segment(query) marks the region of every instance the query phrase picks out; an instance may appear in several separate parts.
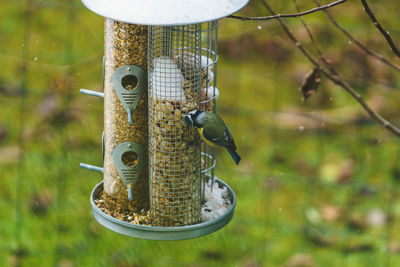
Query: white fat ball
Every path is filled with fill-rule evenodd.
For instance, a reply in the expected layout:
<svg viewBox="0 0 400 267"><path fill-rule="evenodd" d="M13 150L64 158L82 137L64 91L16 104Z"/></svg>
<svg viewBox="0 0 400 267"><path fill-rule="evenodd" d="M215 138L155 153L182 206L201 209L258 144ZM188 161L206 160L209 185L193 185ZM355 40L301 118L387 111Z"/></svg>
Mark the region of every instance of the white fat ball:
<svg viewBox="0 0 400 267"><path fill-rule="evenodd" d="M219 92L218 88L215 87L215 90L213 86L209 86L208 88L204 88L203 90L206 94L207 98L207 100L213 99L211 98L217 99L220 93Z"/></svg>
<svg viewBox="0 0 400 267"><path fill-rule="evenodd" d="M154 59L154 70L151 75L152 83L152 96L161 101L166 100L166 101L184 103L186 102L186 98L185 93L183 89L184 81L184 77L181 71L172 59L166 56L162 56Z"/></svg>

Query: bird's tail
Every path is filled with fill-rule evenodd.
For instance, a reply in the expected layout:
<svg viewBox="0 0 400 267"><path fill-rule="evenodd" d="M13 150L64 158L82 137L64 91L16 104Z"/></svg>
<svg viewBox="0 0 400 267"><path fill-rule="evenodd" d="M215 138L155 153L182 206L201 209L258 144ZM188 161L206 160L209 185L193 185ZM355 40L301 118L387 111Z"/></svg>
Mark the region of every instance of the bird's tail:
<svg viewBox="0 0 400 267"><path fill-rule="evenodd" d="M229 148L226 148L232 158L237 165L238 165L241 159L240 155L235 151Z"/></svg>

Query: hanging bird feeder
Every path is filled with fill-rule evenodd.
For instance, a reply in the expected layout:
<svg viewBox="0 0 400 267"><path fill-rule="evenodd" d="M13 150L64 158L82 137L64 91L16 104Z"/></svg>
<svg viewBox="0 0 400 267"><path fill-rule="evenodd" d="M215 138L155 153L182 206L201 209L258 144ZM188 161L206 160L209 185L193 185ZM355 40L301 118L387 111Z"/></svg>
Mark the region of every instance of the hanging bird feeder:
<svg viewBox="0 0 400 267"><path fill-rule="evenodd" d="M104 93L81 89L81 93L104 98L103 168L81 163L81 167L104 173L103 181L94 187L90 197L94 217L102 225L116 232L133 237L158 240L174 240L198 237L214 232L225 226L232 218L236 202L235 194L228 185L214 176L215 162L214 151L201 141L196 129L185 124L184 117L193 110L215 111L219 92L216 86L218 56L217 51L218 19L231 15L244 7L249 0L150 0L146 1L132 0L82 0L83 4L92 11L105 17L105 54L103 62L103 81Z"/></svg>

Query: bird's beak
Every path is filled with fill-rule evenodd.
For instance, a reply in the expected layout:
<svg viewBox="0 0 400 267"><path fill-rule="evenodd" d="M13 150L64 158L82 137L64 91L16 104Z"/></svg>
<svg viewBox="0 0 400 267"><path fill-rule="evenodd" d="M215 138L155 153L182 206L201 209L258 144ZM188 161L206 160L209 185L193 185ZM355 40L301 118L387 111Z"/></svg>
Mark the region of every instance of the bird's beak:
<svg viewBox="0 0 400 267"><path fill-rule="evenodd" d="M186 125L187 124L191 126L193 126L193 120L192 120L190 115L186 115L185 118Z"/></svg>

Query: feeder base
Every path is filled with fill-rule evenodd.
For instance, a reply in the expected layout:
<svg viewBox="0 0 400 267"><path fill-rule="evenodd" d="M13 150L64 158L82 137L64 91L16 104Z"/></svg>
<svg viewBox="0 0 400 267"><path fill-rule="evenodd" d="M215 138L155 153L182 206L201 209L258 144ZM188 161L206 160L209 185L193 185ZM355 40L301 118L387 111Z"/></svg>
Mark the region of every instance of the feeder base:
<svg viewBox="0 0 400 267"><path fill-rule="evenodd" d="M109 229L120 234L132 237L151 240L177 240L190 239L210 234L222 228L229 223L233 216L236 203L236 198L232 189L224 182L216 177L215 182L227 188L232 204L226 213L213 220L192 225L172 227L158 227L146 225L140 225L123 221L115 218L105 213L98 208L95 202L96 197L102 192L103 182L101 182L95 186L91 193L90 200L93 216L100 224Z"/></svg>

